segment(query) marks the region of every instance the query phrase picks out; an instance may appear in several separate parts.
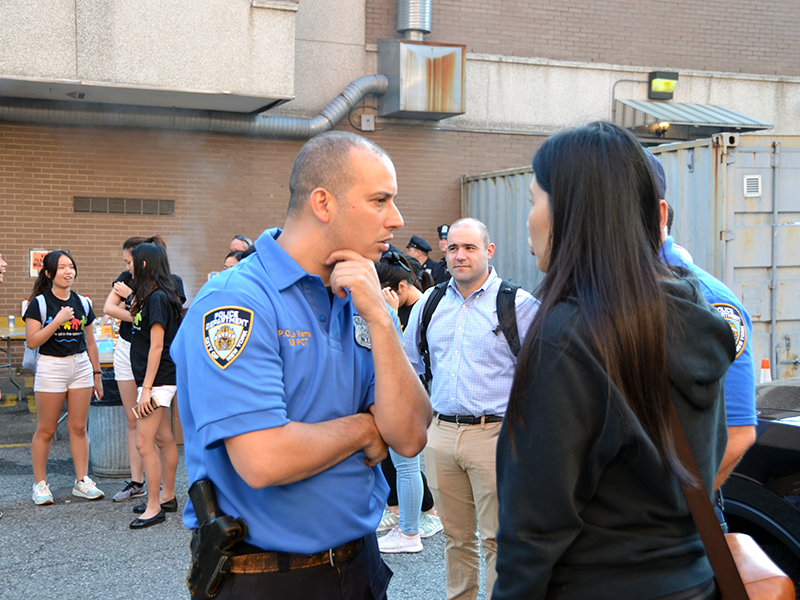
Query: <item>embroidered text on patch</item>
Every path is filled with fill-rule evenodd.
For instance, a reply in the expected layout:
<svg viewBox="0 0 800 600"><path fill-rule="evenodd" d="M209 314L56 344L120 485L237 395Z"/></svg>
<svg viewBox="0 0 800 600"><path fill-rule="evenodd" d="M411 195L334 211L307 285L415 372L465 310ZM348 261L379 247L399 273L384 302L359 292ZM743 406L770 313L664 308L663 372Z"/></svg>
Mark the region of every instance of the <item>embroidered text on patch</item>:
<svg viewBox="0 0 800 600"><path fill-rule="evenodd" d="M240 355L246 344L250 334L254 312L241 307L226 306L217 308L205 314L203 320L203 334L205 347L210 357L220 368L225 369Z"/></svg>
<svg viewBox="0 0 800 600"><path fill-rule="evenodd" d="M713 305L730 326L734 336L736 349L736 359L740 356L744 350L747 339L747 329L743 318L739 310L733 305L725 303L715 303Z"/></svg>

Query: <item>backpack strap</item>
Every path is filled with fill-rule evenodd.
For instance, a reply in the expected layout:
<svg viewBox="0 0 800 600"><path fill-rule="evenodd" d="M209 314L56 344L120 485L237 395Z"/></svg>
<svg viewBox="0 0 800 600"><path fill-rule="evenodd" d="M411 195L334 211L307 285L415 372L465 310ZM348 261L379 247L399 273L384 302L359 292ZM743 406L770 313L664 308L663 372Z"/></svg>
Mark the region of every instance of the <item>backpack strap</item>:
<svg viewBox="0 0 800 600"><path fill-rule="evenodd" d="M36 298L39 308L41 319L42 327L46 326L45 325L46 317L46 302L43 294L39 294Z"/></svg>
<svg viewBox="0 0 800 600"><path fill-rule="evenodd" d="M446 281L435 286L423 309L419 330L419 340L418 350L423 360L425 367L425 373L423 376L423 383L427 386L432 378L430 355L427 337L427 330L433 314L446 292L449 281Z"/></svg>
<svg viewBox="0 0 800 600"><path fill-rule="evenodd" d="M78 294L80 300L83 308L84 313L87 317L88 320L88 313L90 309L90 306L88 300L85 296Z"/></svg>
<svg viewBox="0 0 800 600"><path fill-rule="evenodd" d="M515 305L516 294L520 286L504 279L501 281L496 300L498 319L498 328L493 332L497 335L501 331L505 336L508 344L514 356L518 356L521 346L516 316L516 303Z"/></svg>

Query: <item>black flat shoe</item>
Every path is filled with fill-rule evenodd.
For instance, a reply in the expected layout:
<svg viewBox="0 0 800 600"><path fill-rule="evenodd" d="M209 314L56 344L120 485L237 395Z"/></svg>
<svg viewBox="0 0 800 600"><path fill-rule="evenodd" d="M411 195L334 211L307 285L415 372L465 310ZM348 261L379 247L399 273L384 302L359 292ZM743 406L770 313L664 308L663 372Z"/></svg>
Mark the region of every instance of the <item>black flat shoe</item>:
<svg viewBox="0 0 800 600"><path fill-rule="evenodd" d="M178 503L175 497L174 498L165 502L160 504L160 507L163 512L177 512L178 508ZM136 514L143 514L146 510L147 505L148 504L144 503L133 507L132 512Z"/></svg>
<svg viewBox="0 0 800 600"><path fill-rule="evenodd" d="M163 509L153 517L147 519L137 518L132 522L130 524L130 529L139 529L146 528L159 523L164 522L166 518Z"/></svg>

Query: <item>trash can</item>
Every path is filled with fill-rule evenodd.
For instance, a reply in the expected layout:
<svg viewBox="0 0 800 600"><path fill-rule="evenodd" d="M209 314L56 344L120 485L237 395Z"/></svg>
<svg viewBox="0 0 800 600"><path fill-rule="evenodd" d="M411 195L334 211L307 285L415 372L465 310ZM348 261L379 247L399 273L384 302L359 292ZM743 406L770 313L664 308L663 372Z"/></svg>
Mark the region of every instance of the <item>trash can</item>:
<svg viewBox="0 0 800 600"><path fill-rule="evenodd" d="M127 422L113 369L102 371L101 377L104 393L102 400L92 399L89 411L88 424L88 433L90 442L89 467L92 473L103 477L122 478L131 476L127 444Z"/></svg>

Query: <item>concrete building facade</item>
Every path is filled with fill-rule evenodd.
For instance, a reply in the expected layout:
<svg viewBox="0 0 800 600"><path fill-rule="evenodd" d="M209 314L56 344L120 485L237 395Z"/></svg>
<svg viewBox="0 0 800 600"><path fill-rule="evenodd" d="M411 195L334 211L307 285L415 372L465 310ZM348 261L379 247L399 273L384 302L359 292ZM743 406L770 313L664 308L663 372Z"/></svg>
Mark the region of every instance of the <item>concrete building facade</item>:
<svg viewBox="0 0 800 600"><path fill-rule="evenodd" d="M9 264L0 299L0 315L19 313L19 303L32 289L27 262L30 249L70 248L80 269L74 289L102 300L122 267L121 244L128 236L160 234L166 238L173 270L184 278L190 299L212 271L220 270L230 240L236 233L256 237L264 228L282 225L288 200L288 174L303 140L204 131L208 119L256 119L252 113L268 108L264 116L307 119L318 115L355 79L377 73L377 39L395 38L396 0L208 0L190 5L175 0L142 2L53 0L44 11L35 0L9 0L0 4L0 251ZM460 217L460 176L525 165L546 135L559 128L594 119L611 119L613 85L620 79L643 79L654 69L680 72L674 102L721 105L775 124L774 134L800 134L800 40L788 29L800 14L798 3L784 0L768 5L742 0L719 4L646 0L535 2L433 0L432 30L425 41L466 45L466 113L440 121L376 118L376 131L361 132L387 150L397 165L400 205L406 224L394 240L401 247L416 233L435 245L435 227ZM94 106L107 113L158 111L158 120L135 127L76 124L75 111ZM334 127L359 132L361 114L376 114L377 96L369 94ZM615 89L616 98L644 100L646 85L621 81ZM177 130L169 125L171 113L196 117L195 129ZM141 201L163 200L172 210L150 215ZM121 198L143 208L136 214L117 212ZM90 206L110 212L80 212Z"/></svg>

